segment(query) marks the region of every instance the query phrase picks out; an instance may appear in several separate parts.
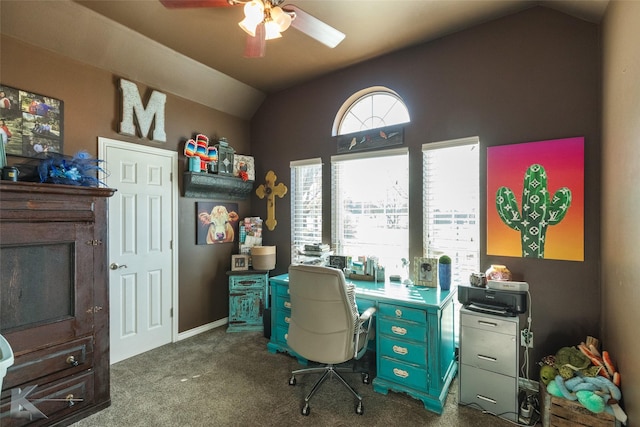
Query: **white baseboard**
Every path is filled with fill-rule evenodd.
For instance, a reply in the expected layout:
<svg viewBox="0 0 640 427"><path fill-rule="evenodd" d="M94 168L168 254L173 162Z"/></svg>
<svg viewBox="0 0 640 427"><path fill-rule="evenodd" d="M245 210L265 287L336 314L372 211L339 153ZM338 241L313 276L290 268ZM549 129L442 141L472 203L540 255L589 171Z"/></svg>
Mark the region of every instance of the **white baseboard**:
<svg viewBox="0 0 640 427"><path fill-rule="evenodd" d="M185 331L178 334L177 341L178 341L192 337L204 332L211 330L224 325L228 324L228 317L226 317L207 324Z"/></svg>

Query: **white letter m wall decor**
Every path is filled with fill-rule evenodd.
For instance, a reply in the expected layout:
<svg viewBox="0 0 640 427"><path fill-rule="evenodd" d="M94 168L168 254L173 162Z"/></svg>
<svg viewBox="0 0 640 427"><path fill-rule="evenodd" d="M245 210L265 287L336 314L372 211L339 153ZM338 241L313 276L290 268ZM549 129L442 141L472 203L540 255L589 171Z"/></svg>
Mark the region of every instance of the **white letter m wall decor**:
<svg viewBox="0 0 640 427"><path fill-rule="evenodd" d="M131 136L136 136L136 131L134 121L134 112L139 129L141 137L148 137L152 122L155 121L152 140L166 142L165 123L165 112L166 94L161 93L154 90L150 97L146 108L144 107L136 84L120 78L120 88L122 92L122 120L120 124L119 133Z"/></svg>

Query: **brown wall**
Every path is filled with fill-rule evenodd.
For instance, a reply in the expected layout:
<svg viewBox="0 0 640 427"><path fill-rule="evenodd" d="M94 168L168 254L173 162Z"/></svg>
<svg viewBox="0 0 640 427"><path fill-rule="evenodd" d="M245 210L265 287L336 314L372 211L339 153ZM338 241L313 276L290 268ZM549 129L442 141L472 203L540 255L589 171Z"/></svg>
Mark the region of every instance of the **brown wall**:
<svg viewBox="0 0 640 427"><path fill-rule="evenodd" d="M269 97L251 122L252 152L256 159L258 177L271 168L285 184L290 185L289 161L320 156L323 160L324 240L330 242L330 156L336 153L336 143L331 137L332 123L343 101L358 90L375 85L385 86L398 92L409 108L411 123L405 127L405 142L410 154L410 256L422 256L422 183L421 147L423 143L478 135L482 146L480 164L481 213L486 211L486 147L575 136L585 136L585 262L574 262L486 256L486 219L481 220L481 267L486 268L493 263L507 264L516 277L530 282L533 305L533 329L536 344L532 356L532 363L564 346L577 344L589 335L600 336L599 232L600 170L600 51L598 26L542 7L536 7L435 41L364 63ZM276 272L285 272L289 262L290 228L290 196L276 204L279 225L273 233L266 233L264 240L279 247ZM265 215L265 203L254 204L256 214ZM531 376L537 378L537 369L532 367Z"/></svg>
<svg viewBox="0 0 640 427"><path fill-rule="evenodd" d="M602 222L602 319L605 345L616 360L623 379L622 384L624 406L630 420L629 425L640 425L640 366L638 362L640 351L640 341L637 333L640 322L640 294L639 289L640 265L637 259L640 226L637 220L640 204L637 173L640 167L639 145L640 135L640 51L636 42L640 37L640 2L614 2L608 7L603 27L603 109L602 202L601 206Z"/></svg>
<svg viewBox="0 0 640 427"><path fill-rule="evenodd" d="M83 148L93 156L97 156L97 140L99 136L182 152L184 141L200 131L210 137L225 136L238 153L249 154L249 126L247 122L182 98L167 94L165 117L166 143L151 142L146 138L127 137L117 133L120 116L121 98L119 88L119 78L127 78L77 62L21 42L2 35L1 68L1 83L10 86L61 99L64 103L64 154L73 154ZM179 332L185 331L224 318L228 315L228 289L226 271L230 268L230 253L237 253L237 244L224 244L200 246L195 245L196 225L195 199L180 197L178 202L179 294ZM239 217L250 216L250 200L239 202ZM162 92L162 88L150 88L138 83L139 91L143 99L154 89ZM181 154L179 161L179 176L184 171L185 161ZM21 162L20 158L10 158L11 162ZM182 179L178 177L182 193Z"/></svg>

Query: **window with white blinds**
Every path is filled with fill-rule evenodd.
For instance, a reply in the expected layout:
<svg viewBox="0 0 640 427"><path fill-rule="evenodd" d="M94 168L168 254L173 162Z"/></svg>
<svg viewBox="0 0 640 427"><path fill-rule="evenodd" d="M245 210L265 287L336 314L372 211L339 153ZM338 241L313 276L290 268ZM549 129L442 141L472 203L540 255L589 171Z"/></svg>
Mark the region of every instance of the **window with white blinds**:
<svg viewBox="0 0 640 427"><path fill-rule="evenodd" d="M462 139L424 144L423 149L423 195L424 199L423 242L424 257L438 257L444 253L452 258L452 281L466 281L471 273L479 271L479 141L476 136Z"/></svg>
<svg viewBox="0 0 640 427"><path fill-rule="evenodd" d="M322 242L322 163L320 158L295 161L290 162L291 174L291 230L292 250L303 247L305 244L309 244ZM296 253L294 252L291 259L294 261Z"/></svg>
<svg viewBox="0 0 640 427"><path fill-rule="evenodd" d="M332 248L336 254L352 256L355 260L359 256L377 256L380 264L384 266L387 274L399 274L402 267L401 258L408 258L409 231L408 162L408 149L402 148L380 151L348 154L332 156Z"/></svg>

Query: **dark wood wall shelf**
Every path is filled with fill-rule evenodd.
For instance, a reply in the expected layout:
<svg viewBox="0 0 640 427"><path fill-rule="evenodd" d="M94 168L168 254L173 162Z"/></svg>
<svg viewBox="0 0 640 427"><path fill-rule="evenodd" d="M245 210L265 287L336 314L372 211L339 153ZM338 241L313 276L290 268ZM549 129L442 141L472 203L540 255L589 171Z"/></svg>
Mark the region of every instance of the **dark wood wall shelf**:
<svg viewBox="0 0 640 427"><path fill-rule="evenodd" d="M184 172L183 180L184 190L184 197L195 198L203 198L223 200L243 200L248 198L253 188L254 181L244 181L240 178L236 177L205 173L191 172Z"/></svg>

